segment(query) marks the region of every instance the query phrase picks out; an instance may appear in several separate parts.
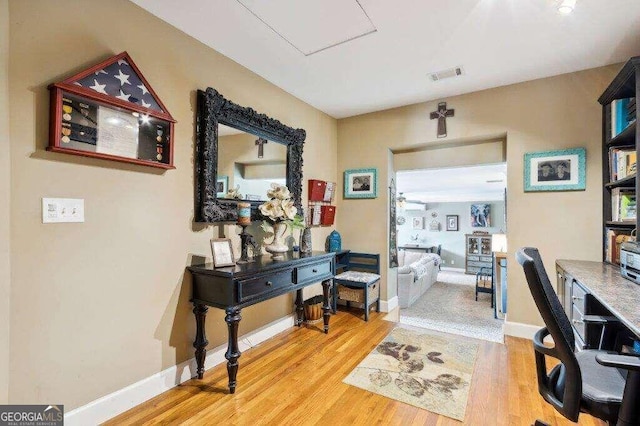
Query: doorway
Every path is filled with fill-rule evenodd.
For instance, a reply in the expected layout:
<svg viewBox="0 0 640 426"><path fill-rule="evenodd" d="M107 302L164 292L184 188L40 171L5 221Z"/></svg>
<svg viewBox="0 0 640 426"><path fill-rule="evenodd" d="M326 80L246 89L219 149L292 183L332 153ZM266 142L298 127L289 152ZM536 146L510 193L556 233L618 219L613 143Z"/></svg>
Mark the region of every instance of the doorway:
<svg viewBox="0 0 640 426"><path fill-rule="evenodd" d="M506 251L506 163L469 166L398 171L396 175L397 189L397 212L396 229L399 267L397 283L401 323L498 342L503 342L503 319L506 312L506 282L502 282L501 253Z"/></svg>

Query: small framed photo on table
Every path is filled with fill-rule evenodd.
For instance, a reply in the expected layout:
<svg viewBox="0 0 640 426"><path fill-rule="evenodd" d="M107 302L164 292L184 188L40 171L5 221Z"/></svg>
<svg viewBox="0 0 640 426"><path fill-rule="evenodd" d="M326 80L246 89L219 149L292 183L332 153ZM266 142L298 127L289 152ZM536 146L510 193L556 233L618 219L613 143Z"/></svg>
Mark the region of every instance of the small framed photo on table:
<svg viewBox="0 0 640 426"><path fill-rule="evenodd" d="M524 188L525 192L543 191L565 191L586 190L586 152L585 148L575 148L562 150L531 153L524 154Z"/></svg>
<svg viewBox="0 0 640 426"><path fill-rule="evenodd" d="M346 170L344 173L344 199L352 198L354 199L361 198L377 198L377 169L373 168L368 169L356 169Z"/></svg>
<svg viewBox="0 0 640 426"><path fill-rule="evenodd" d="M457 215L447 215L446 218L446 230L449 231L458 231L458 222L459 216Z"/></svg>
<svg viewBox="0 0 640 426"><path fill-rule="evenodd" d="M231 266L235 265L234 257L231 242L231 240L227 238L223 238L219 239L211 239L211 244L213 259L214 268L222 267Z"/></svg>

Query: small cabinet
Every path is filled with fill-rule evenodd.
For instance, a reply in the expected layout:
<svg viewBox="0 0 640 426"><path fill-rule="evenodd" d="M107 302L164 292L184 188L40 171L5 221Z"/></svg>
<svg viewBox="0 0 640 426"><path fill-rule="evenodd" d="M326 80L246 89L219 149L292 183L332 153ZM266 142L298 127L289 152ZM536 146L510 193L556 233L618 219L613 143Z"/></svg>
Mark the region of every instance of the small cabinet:
<svg viewBox="0 0 640 426"><path fill-rule="evenodd" d="M491 235L487 233L481 234L466 234L465 252L466 256L465 263L465 273L470 274L475 274L480 271L480 268L492 268L492 258Z"/></svg>

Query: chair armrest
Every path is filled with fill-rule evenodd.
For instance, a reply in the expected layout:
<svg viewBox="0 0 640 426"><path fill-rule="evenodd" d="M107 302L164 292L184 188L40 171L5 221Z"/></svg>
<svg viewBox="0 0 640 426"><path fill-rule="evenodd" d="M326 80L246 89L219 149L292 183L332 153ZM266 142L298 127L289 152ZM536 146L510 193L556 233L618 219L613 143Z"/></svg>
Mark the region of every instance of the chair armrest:
<svg viewBox="0 0 640 426"><path fill-rule="evenodd" d="M603 354L596 355L596 360L599 364L610 367L620 368L631 371L640 371L640 357L631 355Z"/></svg>
<svg viewBox="0 0 640 426"><path fill-rule="evenodd" d="M613 316L588 315L583 315L582 319L584 323L600 324L605 325L609 323L616 323L620 321L615 317Z"/></svg>
<svg viewBox="0 0 640 426"><path fill-rule="evenodd" d="M549 336L551 334L546 327L545 327L536 332L533 338L533 342L535 351L556 358L558 358L557 352L556 352L554 347L549 347L545 346L543 342L545 337Z"/></svg>

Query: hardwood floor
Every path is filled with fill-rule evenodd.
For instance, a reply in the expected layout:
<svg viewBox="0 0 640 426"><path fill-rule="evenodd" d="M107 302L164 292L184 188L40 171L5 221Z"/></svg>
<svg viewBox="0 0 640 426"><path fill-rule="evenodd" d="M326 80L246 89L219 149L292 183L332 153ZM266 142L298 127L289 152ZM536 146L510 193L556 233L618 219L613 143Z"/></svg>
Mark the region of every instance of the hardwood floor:
<svg viewBox="0 0 640 426"><path fill-rule="evenodd" d="M464 423L342 383L343 378L396 326L395 322L384 320L386 314L372 312L368 324L361 319L362 310L342 310L331 318L331 329L328 335L322 333L321 324L293 328L242 354L238 376L238 387L234 395L228 394L226 363L207 371L203 380L191 380L128 411L106 423L110 425L143 424L165 424L312 425L316 424L339 425L381 424L385 425L531 425L537 417L553 425L574 425L559 414L538 395L532 346L529 340L507 337L505 345L482 341L476 363ZM598 420L582 414L579 425L605 425Z"/></svg>

